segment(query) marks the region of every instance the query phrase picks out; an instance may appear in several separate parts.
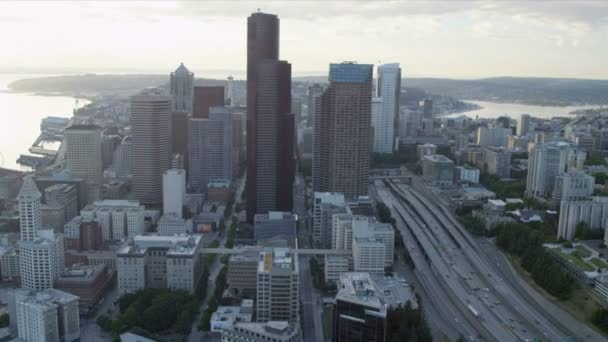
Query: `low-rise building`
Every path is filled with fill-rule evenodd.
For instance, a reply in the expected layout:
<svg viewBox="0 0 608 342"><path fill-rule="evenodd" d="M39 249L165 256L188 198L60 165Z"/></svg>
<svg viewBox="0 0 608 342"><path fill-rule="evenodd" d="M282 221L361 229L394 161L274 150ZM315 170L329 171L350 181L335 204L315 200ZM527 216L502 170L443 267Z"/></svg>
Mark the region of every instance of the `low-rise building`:
<svg viewBox="0 0 608 342"><path fill-rule="evenodd" d="M212 315L210 321L210 330L213 332L220 332L224 329L232 329L236 323L245 322L243 323L248 323L252 321L253 313L253 300L247 299L242 301L240 306L219 306Z"/></svg>
<svg viewBox="0 0 608 342"><path fill-rule="evenodd" d="M448 158L442 155L425 155L422 160L422 164L423 178L427 181L435 185L444 186L450 186L453 184L454 176L454 162Z"/></svg>
<svg viewBox="0 0 608 342"><path fill-rule="evenodd" d="M456 178L459 182L464 183L475 183L475 184L479 183L479 179L480 173L479 169L463 166L460 166L456 167Z"/></svg>
<svg viewBox="0 0 608 342"><path fill-rule="evenodd" d="M231 329L222 329L222 342L297 342L301 341L299 324L297 322L281 321L271 321L264 323L235 323Z"/></svg>
<svg viewBox="0 0 608 342"><path fill-rule="evenodd" d="M178 235L189 234L193 232L193 227L192 220L188 219L184 219L179 216L175 214L171 213L172 214L166 214L161 217L157 223L158 227L158 231L159 235L164 236L169 236Z"/></svg>
<svg viewBox="0 0 608 342"><path fill-rule="evenodd" d="M329 254L325 256L324 274L325 278L325 282L329 284L334 284L340 279L340 275L348 272L352 270L352 256L342 255L335 255Z"/></svg>
<svg viewBox="0 0 608 342"><path fill-rule="evenodd" d="M208 182L207 187L207 198L208 202L215 202L226 203L230 200L232 193L231 183L230 180L220 179L213 179Z"/></svg>
<svg viewBox="0 0 608 342"><path fill-rule="evenodd" d="M59 290L77 296L79 299L80 312L85 314L89 312L100 302L110 288L114 277L114 272L108 268L104 263L97 265L76 265L66 270L61 277L59 277L54 286Z"/></svg>
<svg viewBox="0 0 608 342"><path fill-rule="evenodd" d="M118 289L121 294L134 292L144 288L168 288L174 290L184 290L190 293L194 293L202 274L203 262L199 255L202 237L199 235L162 236L144 235L137 235L131 239L117 251L117 263Z"/></svg>
<svg viewBox="0 0 608 342"><path fill-rule="evenodd" d="M19 256L18 249L13 247L0 247L0 276L2 280L12 280L20 277L20 271Z"/></svg>
<svg viewBox="0 0 608 342"><path fill-rule="evenodd" d="M266 214L256 214L254 217L254 239L258 242L280 237L289 241L295 240L296 236L296 230L297 216L289 212L271 211Z"/></svg>
<svg viewBox="0 0 608 342"><path fill-rule="evenodd" d="M598 252L588 247L582 243L572 243L572 247L560 244L546 244L542 245L551 253L549 253L562 267L582 283L590 286L594 285L597 278L601 276L608 275L608 261L600 256Z"/></svg>

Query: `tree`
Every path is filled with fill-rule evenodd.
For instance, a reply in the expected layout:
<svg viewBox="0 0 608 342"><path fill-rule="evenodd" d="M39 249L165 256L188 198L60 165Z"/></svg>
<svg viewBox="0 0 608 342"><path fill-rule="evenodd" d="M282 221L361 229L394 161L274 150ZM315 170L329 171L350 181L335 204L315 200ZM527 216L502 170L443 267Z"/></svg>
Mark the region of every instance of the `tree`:
<svg viewBox="0 0 608 342"><path fill-rule="evenodd" d="M575 226L575 238L579 240L589 240L591 237L591 230L589 226L586 222L582 221Z"/></svg>
<svg viewBox="0 0 608 342"><path fill-rule="evenodd" d="M607 180L608 180L608 174L607 174L603 172L595 172L597 173L593 173L593 175L595 178L595 184L601 184L605 185Z"/></svg>
<svg viewBox="0 0 608 342"><path fill-rule="evenodd" d="M5 313L0 315L0 328L2 328L8 326L10 323L10 318L8 313Z"/></svg>
<svg viewBox="0 0 608 342"><path fill-rule="evenodd" d="M602 308L600 308L593 312L590 318L591 323L595 325L598 328L605 333L608 333L608 309Z"/></svg>
<svg viewBox="0 0 608 342"><path fill-rule="evenodd" d="M408 341L429 342L433 341L431 333L426 320L420 307L413 309L411 303L407 302L405 306L400 305L396 308L389 309L387 313L386 341L389 342Z"/></svg>

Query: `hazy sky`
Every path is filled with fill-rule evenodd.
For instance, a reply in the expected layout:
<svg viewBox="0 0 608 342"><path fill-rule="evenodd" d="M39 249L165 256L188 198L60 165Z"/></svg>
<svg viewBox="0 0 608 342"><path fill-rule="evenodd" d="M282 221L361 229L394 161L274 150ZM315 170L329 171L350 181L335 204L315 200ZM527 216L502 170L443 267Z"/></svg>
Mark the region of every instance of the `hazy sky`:
<svg viewBox="0 0 608 342"><path fill-rule="evenodd" d="M535 76L597 78L608 79L608 1L503 1L337 1L333 2L295 1L229 1L225 3L189 1L91 2L74 1L68 2L0 2L0 71L56 72L61 70L101 72L108 71L137 72L169 72L182 61L201 78L212 71L244 71L246 58L246 17L258 8L265 12L278 14L281 20L281 58L291 61L295 75L327 74L328 63L349 60L376 64L380 62L401 62L405 77L432 76L463 78L494 76Z"/></svg>

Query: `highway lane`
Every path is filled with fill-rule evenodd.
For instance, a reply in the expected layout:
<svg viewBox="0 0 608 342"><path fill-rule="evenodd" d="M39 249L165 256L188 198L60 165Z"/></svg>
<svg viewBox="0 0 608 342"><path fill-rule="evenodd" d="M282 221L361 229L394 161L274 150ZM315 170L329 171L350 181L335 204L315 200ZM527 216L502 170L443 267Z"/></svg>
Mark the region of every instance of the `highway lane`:
<svg viewBox="0 0 608 342"><path fill-rule="evenodd" d="M471 340L476 340L478 335L484 330L471 313L462 307L458 302L454 293L444 286L445 284L444 280L436 268L434 263L427 262L426 257L423 250L432 249L428 246L429 242L425 240L418 242L412 233L410 229L419 230L415 219L406 212L399 210L399 202L384 188L375 188L379 196L386 205L394 211L394 216L397 221L397 227L400 231L404 241L416 266L415 272L420 283L428 294L431 300L430 304L437 308L437 312L442 316L430 318L434 320L438 318L455 331ZM407 225L416 227L408 229ZM422 247L419 243L425 244Z"/></svg>
<svg viewBox="0 0 608 342"><path fill-rule="evenodd" d="M554 317L535 302L531 302L528 297L522 294L519 287L513 287L511 283L512 275L498 274L492 265L482 253L476 253L479 247L464 228L452 216L448 209L442 206L440 199L435 196L430 200L400 185L402 190L408 193L409 197L424 215L433 217L428 220L444 228L446 233L450 234L454 241L460 245L462 253L465 257L464 263L460 262L456 265L471 265L477 273L468 278L472 286L489 290L482 296L475 296L479 299L480 311L488 310L498 322L502 321L505 326L509 328L522 340L532 339L537 336L556 341L562 340L569 336L577 335L584 340L594 340L600 336L592 332L580 332L591 329L573 320L567 328L561 323L560 319L548 319ZM497 298L500 306L492 306L493 298ZM445 241L450 241L444 237ZM488 298L484 298L487 294Z"/></svg>

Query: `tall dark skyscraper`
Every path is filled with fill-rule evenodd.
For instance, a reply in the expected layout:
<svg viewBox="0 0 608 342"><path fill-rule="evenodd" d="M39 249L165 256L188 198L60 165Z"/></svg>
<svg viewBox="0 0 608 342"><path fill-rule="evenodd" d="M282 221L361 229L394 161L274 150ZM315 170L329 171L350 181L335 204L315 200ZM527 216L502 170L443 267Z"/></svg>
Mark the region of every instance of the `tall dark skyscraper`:
<svg viewBox="0 0 608 342"><path fill-rule="evenodd" d="M295 167L293 158L294 142L294 119L291 110L291 66L288 62L279 60L279 18L275 15L258 12L253 14L248 18L247 92L247 183L246 187L247 203L247 221L252 222L255 214L276 210L291 211L293 207L293 184Z"/></svg>
<svg viewBox="0 0 608 342"><path fill-rule="evenodd" d="M313 189L317 192L338 192L350 197L367 196L369 184L369 171L372 140L371 117L371 102L373 65L347 62L339 64L330 64L329 85L320 98L320 108L315 111L314 126L313 168Z"/></svg>

